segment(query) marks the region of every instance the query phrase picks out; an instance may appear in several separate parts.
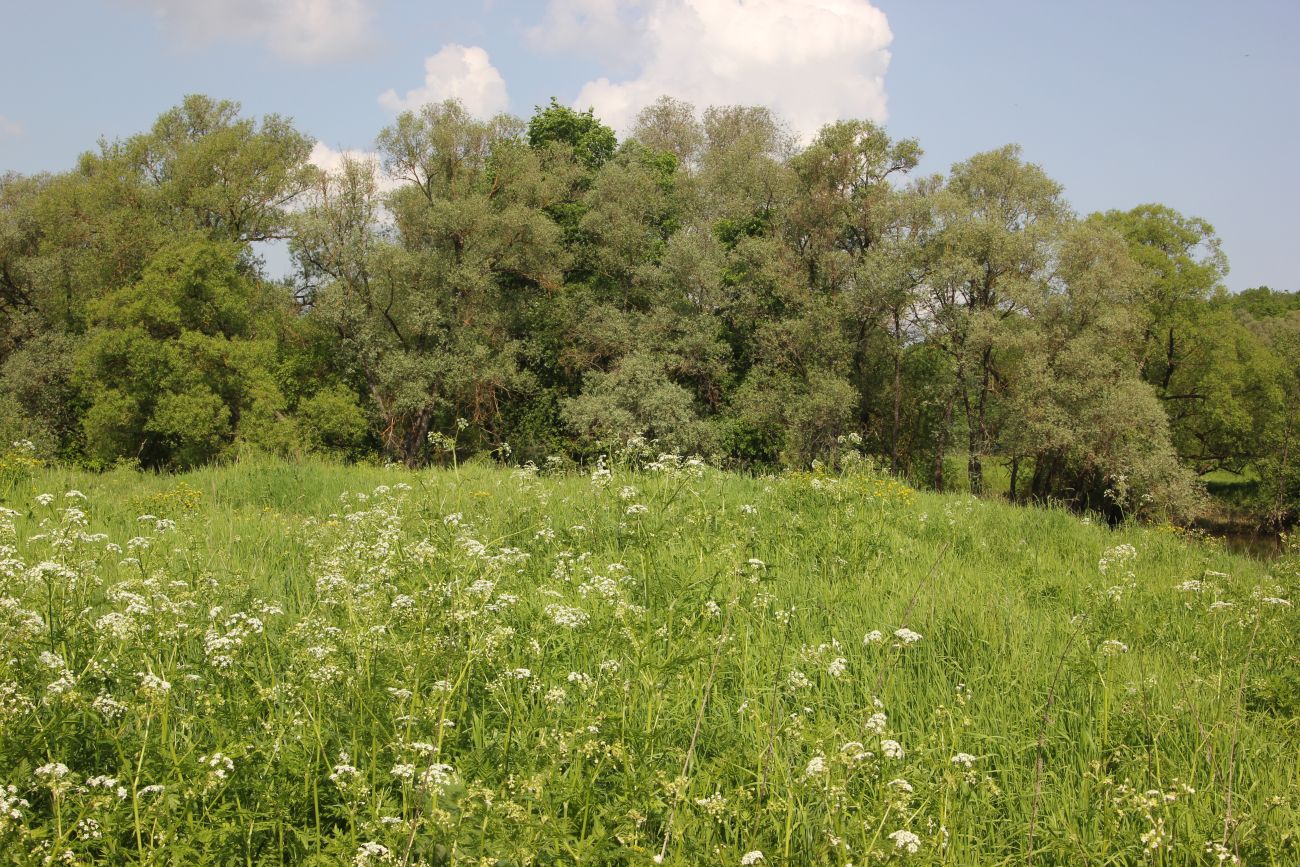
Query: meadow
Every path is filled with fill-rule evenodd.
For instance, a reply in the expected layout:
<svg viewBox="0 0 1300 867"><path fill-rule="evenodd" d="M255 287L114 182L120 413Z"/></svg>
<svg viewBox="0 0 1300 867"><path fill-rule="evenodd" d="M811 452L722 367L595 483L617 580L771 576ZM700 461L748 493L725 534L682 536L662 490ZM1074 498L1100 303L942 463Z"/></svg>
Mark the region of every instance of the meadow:
<svg viewBox="0 0 1300 867"><path fill-rule="evenodd" d="M959 495L919 493L865 465L842 473L728 474L676 456L642 457L584 470L475 464L441 471L253 459L177 475L37 468L8 475L0 492L0 861L6 864L723 864L1298 864L1300 853L1300 550L1271 563L1240 557L1167 526L1108 527L1062 510L1016 507Z"/></svg>

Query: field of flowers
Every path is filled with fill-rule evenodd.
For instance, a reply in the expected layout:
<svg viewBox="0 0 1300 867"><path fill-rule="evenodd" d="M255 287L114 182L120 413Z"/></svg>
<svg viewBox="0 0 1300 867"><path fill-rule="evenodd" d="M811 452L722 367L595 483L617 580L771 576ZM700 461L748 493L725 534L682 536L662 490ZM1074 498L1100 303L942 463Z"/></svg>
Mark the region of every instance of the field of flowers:
<svg viewBox="0 0 1300 867"><path fill-rule="evenodd" d="M724 864L1300 864L1300 555L1266 565L1155 528L1111 531L1066 513L918 493L872 473L743 478L668 456L639 467L599 467L589 473L469 466L440 471L250 461L175 477L37 469L0 488L0 864Z"/></svg>

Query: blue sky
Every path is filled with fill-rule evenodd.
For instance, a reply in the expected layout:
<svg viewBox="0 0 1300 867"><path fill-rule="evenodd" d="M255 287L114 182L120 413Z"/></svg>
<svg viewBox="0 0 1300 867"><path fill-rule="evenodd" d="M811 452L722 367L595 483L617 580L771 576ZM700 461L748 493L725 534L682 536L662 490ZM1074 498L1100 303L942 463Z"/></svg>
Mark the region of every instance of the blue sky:
<svg viewBox="0 0 1300 867"><path fill-rule="evenodd" d="M17 5L5 14L9 38L0 64L0 170L64 170L100 137L116 138L141 130L188 92L238 99L247 113L285 113L329 149L366 149L399 107L454 94L482 112L505 109L525 115L552 95L567 103L594 103L600 115L622 127L640 103L665 90L698 104L763 102L777 108L802 135L835 116L883 119L893 135L917 137L927 152L922 170L939 171L975 153L1013 141L1060 182L1079 213L1156 201L1212 221L1231 261L1230 288L1300 289L1300 164L1300 51L1300 1L1266 0L1228 4L1195 0L1085 3L942 0L480 0L410 3L395 0L68 0Z"/></svg>

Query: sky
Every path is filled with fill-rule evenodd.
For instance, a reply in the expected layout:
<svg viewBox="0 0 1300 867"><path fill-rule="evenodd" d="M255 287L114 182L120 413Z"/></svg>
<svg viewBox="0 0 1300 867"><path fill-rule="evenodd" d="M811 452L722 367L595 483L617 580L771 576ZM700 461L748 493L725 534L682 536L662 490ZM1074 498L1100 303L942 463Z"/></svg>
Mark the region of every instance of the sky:
<svg viewBox="0 0 1300 867"><path fill-rule="evenodd" d="M239 101L247 114L282 113L320 142L312 158L327 167L345 150L370 151L376 134L402 110L454 95L479 115L507 111L524 116L553 96L625 130L640 106L665 93L696 104L767 104L805 140L827 121L861 117L883 122L894 137L916 137L927 153L919 172L943 172L956 162L1012 141L1062 185L1078 214L1157 201L1214 224L1231 263L1228 287L1300 290L1300 61L1300 3L1295 0L1090 0L491 0L62 0L14 4L5 12L6 48L0 55L0 171L62 171L101 138L119 139L148 128L156 116L192 92Z"/></svg>

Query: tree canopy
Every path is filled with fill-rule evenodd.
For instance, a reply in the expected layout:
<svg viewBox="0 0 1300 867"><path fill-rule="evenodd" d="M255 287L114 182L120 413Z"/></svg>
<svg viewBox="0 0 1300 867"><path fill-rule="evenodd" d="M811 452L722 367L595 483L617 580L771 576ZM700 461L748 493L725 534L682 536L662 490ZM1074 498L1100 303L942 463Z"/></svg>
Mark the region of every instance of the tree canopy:
<svg viewBox="0 0 1300 867"><path fill-rule="evenodd" d="M1159 204L1076 217L1057 182L1013 145L972 156L943 176L915 177L922 147L868 120L839 120L801 146L769 109L743 106L694 107L667 97L644 109L623 142L592 113L549 102L529 118L476 118L454 100L404 113L377 135L375 160L348 159L328 173L308 163L312 142L285 117L244 118L237 104L190 95L143 133L87 151L70 172L0 178L0 434L31 439L52 457L103 467L124 459L154 468L189 467L248 448L425 463L456 449L540 462L553 454L588 460L639 437L734 466L769 469L838 461L850 447L920 484L988 491L992 467L1012 499L1059 500L1101 512L1189 518L1203 502L1197 476L1221 469L1258 476L1260 515L1286 522L1300 506L1300 296L1263 287L1231 296L1222 287L1228 264L1212 225ZM296 273L280 280L265 275L257 243L287 240Z"/></svg>

